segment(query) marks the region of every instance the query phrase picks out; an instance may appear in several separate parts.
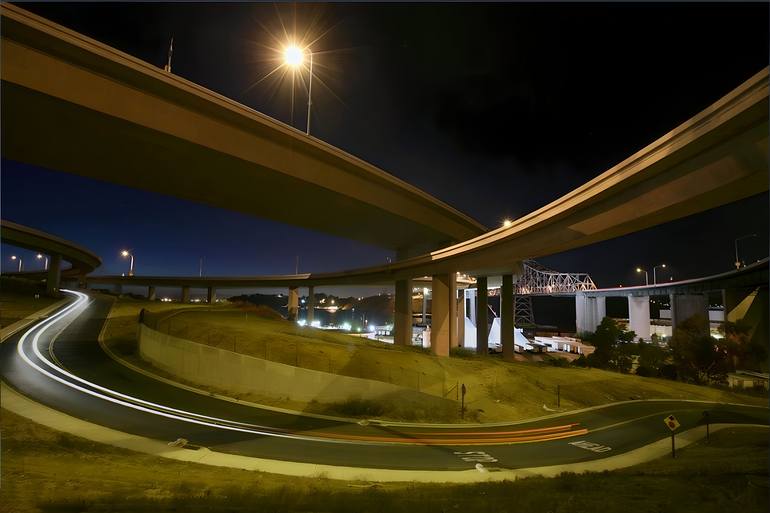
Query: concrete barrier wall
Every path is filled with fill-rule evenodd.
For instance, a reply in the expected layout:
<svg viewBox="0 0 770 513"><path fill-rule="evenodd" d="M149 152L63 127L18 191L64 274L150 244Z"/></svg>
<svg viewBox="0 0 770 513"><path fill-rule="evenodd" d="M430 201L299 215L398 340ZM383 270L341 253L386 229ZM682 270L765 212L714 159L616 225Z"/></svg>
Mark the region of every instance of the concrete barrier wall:
<svg viewBox="0 0 770 513"><path fill-rule="evenodd" d="M212 347L158 332L140 323L139 336L139 349L141 358L167 373L186 381L238 393L253 393L276 397L285 397L299 401L339 402L352 398L372 399L417 394L414 390L378 381L345 376L296 367ZM440 398L421 394L434 400L444 401Z"/></svg>

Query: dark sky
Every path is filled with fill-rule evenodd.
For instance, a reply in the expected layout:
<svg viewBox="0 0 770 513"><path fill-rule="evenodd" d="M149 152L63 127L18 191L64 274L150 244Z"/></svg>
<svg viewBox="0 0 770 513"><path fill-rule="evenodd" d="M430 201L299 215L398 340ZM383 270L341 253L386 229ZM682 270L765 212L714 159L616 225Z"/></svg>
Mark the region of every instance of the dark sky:
<svg viewBox="0 0 770 513"><path fill-rule="evenodd" d="M292 118L290 86L271 79L257 82L272 69L274 54L268 49L285 27L323 37L313 44L318 74L314 87L313 134L429 192L492 228L504 218L521 216L591 179L720 98L768 64L768 4L410 4L350 4L312 5L242 4L24 4L25 8L159 66L163 66L170 36L174 37L173 72L287 123L305 127L304 92L296 89L296 107ZM330 271L385 262L388 251L234 213L5 161L2 168L2 217L66 237L98 252L105 262L99 273L122 273L127 265L117 255L124 246L135 249L139 274L197 274L201 255L208 275L291 273L300 254L300 271ZM764 194L736 204L591 247L541 259L543 263L565 271L589 271L600 286L639 283L632 269L666 261L677 279L725 271L732 267L734 237L757 232L758 237L740 242L743 258L750 262L768 254L768 195ZM3 269L12 267L4 247Z"/></svg>

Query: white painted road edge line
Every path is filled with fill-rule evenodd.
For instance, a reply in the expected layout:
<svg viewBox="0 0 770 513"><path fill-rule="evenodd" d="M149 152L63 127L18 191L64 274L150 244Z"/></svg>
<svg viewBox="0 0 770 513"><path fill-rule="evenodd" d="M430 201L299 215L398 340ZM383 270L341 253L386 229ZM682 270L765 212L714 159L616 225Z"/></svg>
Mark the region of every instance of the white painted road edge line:
<svg viewBox="0 0 770 513"><path fill-rule="evenodd" d="M459 483L511 480L534 476L554 477L564 472L578 473L620 469L668 455L671 451L668 437L643 447L622 454L588 462L483 473L476 470L456 471L423 471L359 468L283 461L214 452L204 448L193 450L169 447L165 442L122 432L84 421L35 402L15 391L4 383L0 383L0 399L3 408L44 426L89 440L143 453L179 461L302 477L326 477L331 479L382 482L401 482L405 481ZM705 437L705 426L677 433L677 447L683 448ZM768 425L740 424L711 424L711 432L734 427L755 427L768 428Z"/></svg>

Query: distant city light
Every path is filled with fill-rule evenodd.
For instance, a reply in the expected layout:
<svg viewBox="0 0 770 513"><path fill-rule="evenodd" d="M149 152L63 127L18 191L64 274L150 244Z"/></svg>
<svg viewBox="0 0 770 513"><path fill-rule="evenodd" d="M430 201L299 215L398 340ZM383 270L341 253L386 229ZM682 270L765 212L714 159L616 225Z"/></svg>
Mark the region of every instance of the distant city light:
<svg viewBox="0 0 770 513"><path fill-rule="evenodd" d="M319 320L315 320L311 322L311 327L313 327L317 328L321 326L321 322Z"/></svg>
<svg viewBox="0 0 770 513"><path fill-rule="evenodd" d="M307 322L305 319L300 319L302 320L298 320L297 323L300 326L306 326Z"/></svg>
<svg viewBox="0 0 770 513"><path fill-rule="evenodd" d="M350 331L351 329L351 324L347 322L346 322L342 324L341 328L346 331Z"/></svg>

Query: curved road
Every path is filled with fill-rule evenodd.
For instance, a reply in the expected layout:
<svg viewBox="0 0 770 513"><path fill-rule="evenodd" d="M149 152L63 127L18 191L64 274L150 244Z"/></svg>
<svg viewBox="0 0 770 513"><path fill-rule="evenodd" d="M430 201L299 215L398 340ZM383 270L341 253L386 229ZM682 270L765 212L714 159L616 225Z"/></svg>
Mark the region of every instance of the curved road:
<svg viewBox="0 0 770 513"><path fill-rule="evenodd" d="M582 462L628 451L669 436L662 419L669 414L676 415L684 431L701 423L703 411L709 410L711 422L768 424L768 408L682 401L649 401L625 403L527 422L491 426L421 427L373 423L363 426L358 423L283 413L216 399L163 383L128 369L104 354L97 339L111 307L110 300L67 290L71 301L50 317L7 339L0 347L0 367L4 382L31 399L73 416L117 430L154 439L172 441L181 438L214 451L279 460L358 467L416 470L468 470L481 461L488 467L512 469ZM576 442L599 444L591 447Z"/></svg>

